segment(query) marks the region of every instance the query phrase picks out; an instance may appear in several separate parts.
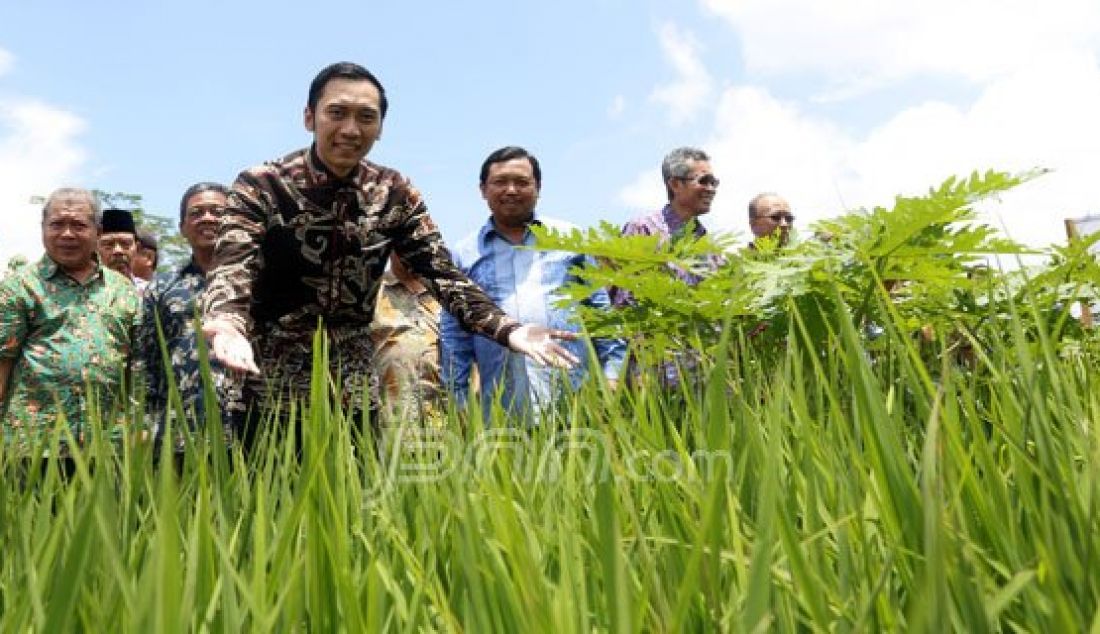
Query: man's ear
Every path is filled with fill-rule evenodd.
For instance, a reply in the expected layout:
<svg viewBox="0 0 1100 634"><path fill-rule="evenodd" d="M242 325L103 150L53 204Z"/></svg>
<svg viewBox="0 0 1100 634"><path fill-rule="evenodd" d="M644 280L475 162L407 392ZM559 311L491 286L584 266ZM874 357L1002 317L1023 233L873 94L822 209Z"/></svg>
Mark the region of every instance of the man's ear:
<svg viewBox="0 0 1100 634"><path fill-rule="evenodd" d="M315 132L315 126L314 113L311 107L307 105L304 110L303 115L303 120L305 129L310 132Z"/></svg>
<svg viewBox="0 0 1100 634"><path fill-rule="evenodd" d="M481 194L482 198L487 201L489 200L488 191L488 186L485 184L481 184L479 187Z"/></svg>

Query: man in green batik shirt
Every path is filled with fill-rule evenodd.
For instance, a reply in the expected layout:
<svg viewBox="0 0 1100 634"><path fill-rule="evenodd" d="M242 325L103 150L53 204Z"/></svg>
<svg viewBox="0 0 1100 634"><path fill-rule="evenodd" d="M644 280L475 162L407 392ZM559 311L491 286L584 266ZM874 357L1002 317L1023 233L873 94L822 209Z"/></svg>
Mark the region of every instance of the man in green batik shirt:
<svg viewBox="0 0 1100 634"><path fill-rule="evenodd" d="M91 191L63 187L51 194L43 210L42 233L46 253L38 263L29 265L0 282L0 425L6 442L33 441L54 430L62 415L78 440L83 437L89 400L97 397L105 416L116 402L131 349L132 332L138 321L139 299L131 281L101 265L95 255L98 236L99 205Z"/></svg>

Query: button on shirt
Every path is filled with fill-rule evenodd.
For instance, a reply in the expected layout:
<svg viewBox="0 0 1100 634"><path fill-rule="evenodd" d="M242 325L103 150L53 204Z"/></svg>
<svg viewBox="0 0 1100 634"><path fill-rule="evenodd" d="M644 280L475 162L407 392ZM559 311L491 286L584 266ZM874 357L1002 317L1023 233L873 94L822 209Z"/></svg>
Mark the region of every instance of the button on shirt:
<svg viewBox="0 0 1100 634"><path fill-rule="evenodd" d="M594 265L586 256L560 251L541 251L519 248L497 231L490 218L476 235L466 238L454 251L455 263L510 316L522 323L545 325L552 328L577 332L580 326L573 310L556 306L562 286L576 280L569 270L575 266ZM476 364L480 375L482 405L486 414L499 389L504 408L516 415L552 404L558 389L567 382L574 389L583 379L590 362L585 341L560 342L582 361L565 376L562 370L541 366L488 339L464 332L450 315L445 314L443 320L443 382L452 389L460 406L466 401L471 367ZM599 365L608 379L617 379L625 356L625 342L613 339L594 339L593 344ZM585 302L600 309L611 305L606 290L600 289ZM558 230L569 231L573 225L540 217L533 222ZM535 246L534 235L527 230L521 246Z"/></svg>

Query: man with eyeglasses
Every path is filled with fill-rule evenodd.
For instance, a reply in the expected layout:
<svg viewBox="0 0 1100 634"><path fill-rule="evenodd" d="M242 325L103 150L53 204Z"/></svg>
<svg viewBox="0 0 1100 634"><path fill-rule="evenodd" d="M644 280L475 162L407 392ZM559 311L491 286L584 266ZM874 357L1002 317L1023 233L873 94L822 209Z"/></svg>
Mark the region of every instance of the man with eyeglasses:
<svg viewBox="0 0 1100 634"><path fill-rule="evenodd" d="M662 174L668 201L659 211L627 221L622 230L622 236L658 236L662 243L683 238L701 238L708 232L698 218L709 213L720 182L712 171L709 155L701 149L690 147L680 147L669 152L662 161ZM680 354L670 350L673 359L660 364L658 378L663 385L676 386L680 384L680 367L693 367L696 362L690 354ZM669 265L670 273L688 285L699 284L702 275L716 270L725 262L721 254L707 256L695 272ZM637 304L630 292L620 288L611 288L612 305L623 307Z"/></svg>
<svg viewBox="0 0 1100 634"><path fill-rule="evenodd" d="M622 236L660 236L663 242L686 236L703 237L707 232L698 217L709 213L720 182L711 169L709 154L700 149L689 147L680 147L667 154L662 161L662 176L668 198L668 203L656 212L630 220L623 226ZM611 292L612 303L618 307L632 304L633 299L629 293L616 287ZM701 278L697 274L677 268L672 268L673 275L689 284L697 284ZM704 268L715 270L722 264L722 258L715 256L705 262Z"/></svg>
<svg viewBox="0 0 1100 634"><path fill-rule="evenodd" d="M481 193L491 213L479 230L459 243L454 250L455 263L509 315L521 321L565 331L579 330L574 309L557 307L560 288L574 280L573 268L595 264L588 257L563 251L540 251L529 248L537 245L530 228L533 224L568 232L573 226L535 213L543 176L537 158L522 148L508 145L491 153L482 164L479 177ZM461 408L467 399L472 368L477 367L483 412L487 418L494 400L499 395L503 408L520 422L535 423L564 390L575 389L585 377L587 364L579 365L566 374L528 362L526 358L490 340L465 332L452 316L443 315L442 364L443 379ZM609 382L617 382L625 353L625 343L615 339L594 339L595 361ZM585 303L598 308L610 307L607 291L599 289ZM587 356L586 346L580 341L563 343L578 359Z"/></svg>
<svg viewBox="0 0 1100 634"><path fill-rule="evenodd" d="M775 242L776 246L785 246L789 243L791 230L796 217L791 212L789 203L777 194L772 192L766 192L756 195L749 203L748 208L750 228L754 238L750 248L756 249L758 242L764 239L769 239Z"/></svg>
<svg viewBox="0 0 1100 634"><path fill-rule="evenodd" d="M218 183L200 182L189 187L182 196L180 206L179 231L191 247L191 259L176 270L158 275L145 293L143 301L142 321L137 337L139 364L146 382L148 422L158 433L158 443L168 415L174 415L176 410L169 403L169 378L165 361L166 356L182 400L184 419L172 422L177 432L172 440L178 453L184 447L184 433L202 428L206 416L195 325L196 306L206 286L206 274L211 269L219 226L227 205L228 188ZM212 375L218 388L224 390L230 389L219 362L211 358ZM162 334L164 347L160 345Z"/></svg>
<svg viewBox="0 0 1100 634"><path fill-rule="evenodd" d="M530 324L522 325L504 313L454 264L418 190L396 170L365 160L381 134L388 103L382 83L363 66L343 61L321 69L310 85L303 114L304 128L313 135L311 146L242 172L232 187L203 301L204 325L211 351L228 369L246 374L245 399L251 406L242 430L244 444L250 445L263 418L261 409L278 403L284 415L311 393L314 335L321 326L331 346L328 369L336 403L353 417L360 429L378 406L378 385L373 379L370 328L386 262L393 251L464 327L545 364L566 367L577 364L577 358L556 342L574 335Z"/></svg>

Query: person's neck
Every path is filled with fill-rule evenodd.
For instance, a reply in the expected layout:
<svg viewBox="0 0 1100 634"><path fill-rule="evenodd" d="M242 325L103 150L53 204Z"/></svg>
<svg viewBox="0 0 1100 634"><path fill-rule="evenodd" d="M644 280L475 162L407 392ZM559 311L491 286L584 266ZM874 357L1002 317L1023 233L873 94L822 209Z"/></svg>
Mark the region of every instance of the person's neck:
<svg viewBox="0 0 1100 634"><path fill-rule="evenodd" d="M311 151L317 162L334 177L339 180L344 180L348 179L350 175L357 166L353 166L343 169L338 169L327 163L327 162L314 147Z"/></svg>
<svg viewBox="0 0 1100 634"><path fill-rule="evenodd" d="M213 247L208 249L199 249L193 250L192 256L196 266L204 272L208 272L211 268L213 263L214 251Z"/></svg>
<svg viewBox="0 0 1100 634"><path fill-rule="evenodd" d="M90 260L84 265L77 267L72 267L58 266L64 273L73 279L82 284L92 277L98 269L94 260Z"/></svg>
<svg viewBox="0 0 1100 634"><path fill-rule="evenodd" d="M529 222L518 226L505 226L494 219L492 220L495 230L513 244L518 244L522 243L526 235Z"/></svg>
<svg viewBox="0 0 1100 634"><path fill-rule="evenodd" d="M695 213L689 208L681 206L674 202L670 202L669 207L672 212L681 222L686 223L695 217Z"/></svg>

